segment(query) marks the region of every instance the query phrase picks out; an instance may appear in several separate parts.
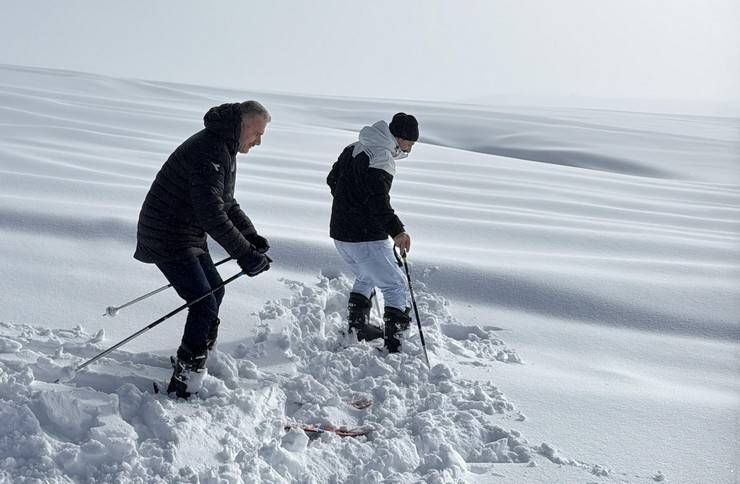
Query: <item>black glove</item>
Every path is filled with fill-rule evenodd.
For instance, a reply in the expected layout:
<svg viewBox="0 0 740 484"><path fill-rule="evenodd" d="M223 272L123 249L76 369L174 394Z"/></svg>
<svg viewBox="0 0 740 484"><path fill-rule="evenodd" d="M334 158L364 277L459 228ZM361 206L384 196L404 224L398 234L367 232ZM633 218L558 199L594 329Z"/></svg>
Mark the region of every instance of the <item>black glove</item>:
<svg viewBox="0 0 740 484"><path fill-rule="evenodd" d="M244 274L250 277L254 277L262 272L269 270L272 260L266 255L253 250L252 250L249 255L243 257L237 260L237 262Z"/></svg>
<svg viewBox="0 0 740 484"><path fill-rule="evenodd" d="M257 251L263 254L267 252L271 248L267 239L255 233L255 234L245 237L254 247Z"/></svg>

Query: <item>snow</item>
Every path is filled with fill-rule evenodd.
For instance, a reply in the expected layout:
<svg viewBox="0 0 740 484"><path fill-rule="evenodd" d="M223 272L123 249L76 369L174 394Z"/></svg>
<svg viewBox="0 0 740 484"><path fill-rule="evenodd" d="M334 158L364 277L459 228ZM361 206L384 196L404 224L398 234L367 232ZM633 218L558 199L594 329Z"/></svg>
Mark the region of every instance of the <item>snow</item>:
<svg viewBox="0 0 740 484"><path fill-rule="evenodd" d="M390 475L406 483L421 479L443 482L464 478L470 462L529 463L536 450L516 431L502 426L521 420L515 408L491 382L468 381L443 362L427 370L414 334L404 341L407 353L387 356L368 344L349 345L337 309L340 301L346 301L351 284L345 277L320 277L315 286L285 279L292 296L266 303L259 316L269 327L252 347L237 346L232 352L214 351L199 399L189 402L174 402L164 395L153 394L154 380L163 385L168 376L167 357L121 351L74 375L69 383L53 384L71 365L105 348L81 328L69 331L3 323L3 332L11 339L25 342L24 350L1 358L3 396L16 412L7 419L30 421L27 425L11 429L10 438L0 449L8 462L7 477L34 477L42 456L48 476L107 480L172 480L186 472L206 481L215 473L228 481L253 482L255 467L263 480L301 480L307 475L320 482L336 477L354 482L373 482ZM462 359L480 360L476 353L484 343L497 349L504 344L477 328L486 337L465 341L450 340L441 333L439 319L455 326L441 299L421 291L424 309L426 334L440 354L449 346L468 352ZM327 433L313 443L304 432L283 430L286 424L310 423L372 429L369 437L343 439ZM258 364L267 354L280 352L291 370L270 374L258 371ZM17 442L40 438L48 452L38 455L17 450ZM372 402L367 408L354 408L352 401ZM271 338L274 323L282 337Z"/></svg>
<svg viewBox="0 0 740 484"><path fill-rule="evenodd" d="M0 65L0 235L2 242L0 292L0 482L514 482L736 482L738 461L738 345L740 222L739 120L735 118L557 108L503 107L281 95L111 78L66 71ZM261 147L239 159L237 198L272 245L273 269L257 278L239 278L227 288L219 339L197 400L179 403L153 391L153 381L165 386L184 322L178 315L77 373L76 366L182 304L171 289L119 311L106 311L167 283L156 268L132 260L137 212L152 179L171 149L199 128L203 113L212 105L250 98L261 100L274 116ZM350 280L327 235L330 199L324 179L332 163L361 127L401 110L421 119L421 141L400 165L391 196L413 239L410 263L431 369L426 367L415 322L400 355L385 355L369 343L353 343L342 332ZM307 423L371 430L366 437L311 436L286 425ZM225 278L239 271L232 262L219 267ZM373 402L364 409L351 405L355 401ZM216 260L226 256L213 246Z"/></svg>

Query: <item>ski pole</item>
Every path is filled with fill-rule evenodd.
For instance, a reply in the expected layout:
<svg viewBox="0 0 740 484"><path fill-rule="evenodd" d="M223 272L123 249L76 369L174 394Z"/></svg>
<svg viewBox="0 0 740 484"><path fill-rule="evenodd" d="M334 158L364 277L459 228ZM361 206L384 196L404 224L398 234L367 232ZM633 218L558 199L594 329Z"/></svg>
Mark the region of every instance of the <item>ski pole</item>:
<svg viewBox="0 0 740 484"><path fill-rule="evenodd" d="M407 255L405 251L402 253L403 265L394 247L393 251L400 267L402 265L405 269L407 279L413 307L417 323L420 338L426 361L428 368L431 368L429 360L420 319L411 281L410 273L407 261Z"/></svg>
<svg viewBox="0 0 740 484"><path fill-rule="evenodd" d="M172 316L204 299L244 274L243 272L239 272L225 281L223 283L194 300L187 303L181 306L153 322L147 326L128 337L97 355L89 360L83 363L73 370L74 374L106 355L161 323ZM60 378L54 382L59 384Z"/></svg>
<svg viewBox="0 0 740 484"><path fill-rule="evenodd" d="M122 305L117 307L113 306L108 306L103 316L115 317L120 310L143 300L167 289L173 285L169 284L137 298ZM232 259L232 257L229 257L214 264L214 266L220 265Z"/></svg>

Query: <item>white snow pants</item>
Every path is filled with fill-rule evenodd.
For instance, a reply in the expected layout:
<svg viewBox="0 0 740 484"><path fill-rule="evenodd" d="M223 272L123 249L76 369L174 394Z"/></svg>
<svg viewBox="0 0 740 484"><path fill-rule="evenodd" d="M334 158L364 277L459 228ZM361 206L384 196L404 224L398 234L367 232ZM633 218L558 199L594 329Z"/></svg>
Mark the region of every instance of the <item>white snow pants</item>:
<svg viewBox="0 0 740 484"><path fill-rule="evenodd" d="M342 257L350 266L356 277L352 290L369 298L374 287L378 287L382 292L386 307L393 307L403 311L408 306L409 296L405 277L394 256L392 243L390 239L365 242L346 242L335 240L335 246Z"/></svg>

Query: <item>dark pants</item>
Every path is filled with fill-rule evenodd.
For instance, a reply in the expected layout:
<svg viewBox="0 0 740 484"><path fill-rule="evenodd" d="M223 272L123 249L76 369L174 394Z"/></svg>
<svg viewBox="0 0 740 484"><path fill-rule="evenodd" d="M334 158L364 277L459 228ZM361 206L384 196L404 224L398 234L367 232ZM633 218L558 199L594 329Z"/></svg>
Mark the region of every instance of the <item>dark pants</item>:
<svg viewBox="0 0 740 484"><path fill-rule="evenodd" d="M196 257L191 257L181 260L164 262L156 264L179 295L187 302L194 300L218 286L223 282L209 254L207 253ZM194 354L205 353L207 344L207 336L211 325L217 320L219 308L225 292L223 287L211 295L203 299L189 308L181 344Z"/></svg>

